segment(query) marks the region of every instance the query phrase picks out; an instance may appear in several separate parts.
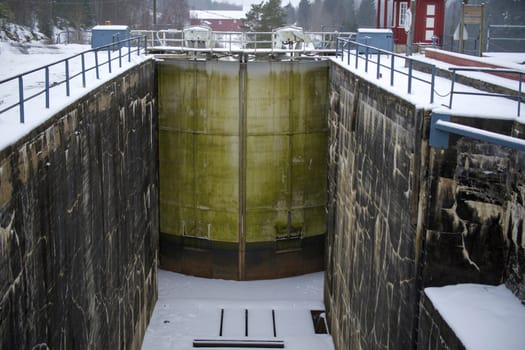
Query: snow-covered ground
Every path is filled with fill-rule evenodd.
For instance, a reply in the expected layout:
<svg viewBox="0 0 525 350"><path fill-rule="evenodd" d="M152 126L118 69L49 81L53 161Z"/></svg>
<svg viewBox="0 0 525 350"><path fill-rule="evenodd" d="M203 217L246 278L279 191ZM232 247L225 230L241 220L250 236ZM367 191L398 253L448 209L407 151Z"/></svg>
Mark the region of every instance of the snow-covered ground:
<svg viewBox="0 0 525 350"><path fill-rule="evenodd" d="M25 112L24 124L20 123L19 106L15 107L6 112L0 114L0 150L15 142L40 124L59 111L87 93L128 69L151 57L134 53L129 56L130 61L128 61L127 48L123 48L121 52L122 58L120 67L118 50L112 51L110 55L113 59L110 74L108 63L108 54L105 50L97 52L100 66L99 73L99 79L96 78L96 71L92 69L86 73L86 87L83 87L82 78L80 74L82 65L81 57L79 56L69 61L69 76L78 75L70 80L70 97L66 95L66 84L55 85L66 78L65 63L55 64L49 68L50 85L54 87L50 89L50 108L45 108L45 98L44 93L24 104ZM90 46L74 44L66 45L46 45L39 42L18 43L5 41L0 41L0 81L64 59L85 51L90 50ZM0 110L19 102L19 91L18 78L0 85ZM23 77L24 93L24 99L43 90L45 86L45 70L40 70ZM85 69L95 67L95 54L91 52L85 54Z"/></svg>
<svg viewBox="0 0 525 350"><path fill-rule="evenodd" d="M496 286L491 286L476 284L461 284L442 287L425 288L425 292L443 318L452 329L467 349L478 350L491 350L495 349L516 350L525 350L525 307L504 285Z"/></svg>
<svg viewBox="0 0 525 350"><path fill-rule="evenodd" d="M310 310L324 310L323 297L323 273L318 273L282 279L255 281L232 281L209 279L188 276L167 271L159 270L159 298L144 339L142 350L150 350L175 349L179 350L192 349L194 339L233 340L284 340L286 350L330 350L334 348L331 336L327 334L315 334ZM245 310L248 310L248 336L245 336ZM222 338L220 331L221 308L224 310ZM272 309L275 314L276 337L273 332Z"/></svg>

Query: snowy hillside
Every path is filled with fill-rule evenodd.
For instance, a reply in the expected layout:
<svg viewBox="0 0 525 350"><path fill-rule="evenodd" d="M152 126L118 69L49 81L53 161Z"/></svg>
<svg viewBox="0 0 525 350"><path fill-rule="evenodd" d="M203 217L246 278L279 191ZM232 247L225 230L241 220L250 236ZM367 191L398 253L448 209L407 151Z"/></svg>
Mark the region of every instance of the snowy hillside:
<svg viewBox="0 0 525 350"><path fill-rule="evenodd" d="M26 43L32 41L43 41L48 39L45 35L26 26L10 23L5 23L0 26L0 40L13 42Z"/></svg>

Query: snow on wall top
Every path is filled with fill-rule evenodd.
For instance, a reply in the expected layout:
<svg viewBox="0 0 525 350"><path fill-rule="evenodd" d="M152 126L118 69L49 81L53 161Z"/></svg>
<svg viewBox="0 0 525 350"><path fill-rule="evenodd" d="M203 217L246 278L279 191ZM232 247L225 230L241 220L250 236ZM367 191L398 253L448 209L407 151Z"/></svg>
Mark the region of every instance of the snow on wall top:
<svg viewBox="0 0 525 350"><path fill-rule="evenodd" d="M442 317L452 329L467 349L476 350L487 350L496 349L517 350L524 349L525 343L525 332L523 332L525 323L525 307L504 285L494 286L475 284L460 284L441 287L433 287L424 289L426 294Z"/></svg>
<svg viewBox="0 0 525 350"><path fill-rule="evenodd" d="M358 33L392 33L392 30L390 29L372 28L359 28L358 31Z"/></svg>
<svg viewBox="0 0 525 350"><path fill-rule="evenodd" d="M97 25L92 28L92 30L109 30L113 31L120 30L128 30L129 27L125 25Z"/></svg>

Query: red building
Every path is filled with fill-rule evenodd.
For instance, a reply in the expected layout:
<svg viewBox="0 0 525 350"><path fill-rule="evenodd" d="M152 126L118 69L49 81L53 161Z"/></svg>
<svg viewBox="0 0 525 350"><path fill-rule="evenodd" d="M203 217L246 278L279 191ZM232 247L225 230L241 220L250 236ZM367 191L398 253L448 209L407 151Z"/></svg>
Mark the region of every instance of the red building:
<svg viewBox="0 0 525 350"><path fill-rule="evenodd" d="M245 17L245 11L212 11L190 10L190 21L191 25L206 25L212 28L213 31L230 31L237 32L241 31L241 26L242 22L241 19Z"/></svg>
<svg viewBox="0 0 525 350"><path fill-rule="evenodd" d="M412 16L409 12L411 1L407 0L378 0L377 16L376 21L378 28L388 28L392 29L394 37L394 43L397 45L406 45L407 41L407 32L406 28L409 26L411 18L414 22L414 43L428 44L432 44L432 37L437 37L438 44L442 43L444 28L444 17L445 7L444 0L415 0L415 15L411 10Z"/></svg>

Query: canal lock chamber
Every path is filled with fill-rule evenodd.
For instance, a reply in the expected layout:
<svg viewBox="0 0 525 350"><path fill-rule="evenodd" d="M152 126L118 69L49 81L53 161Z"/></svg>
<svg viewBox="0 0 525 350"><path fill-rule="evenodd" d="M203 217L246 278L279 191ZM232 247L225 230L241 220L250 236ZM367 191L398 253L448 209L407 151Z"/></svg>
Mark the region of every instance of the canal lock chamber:
<svg viewBox="0 0 525 350"><path fill-rule="evenodd" d="M283 277L323 270L326 228L327 164L328 60L257 60L249 62L166 58L158 63L160 214L160 262L162 268L196 276L244 280Z"/></svg>

